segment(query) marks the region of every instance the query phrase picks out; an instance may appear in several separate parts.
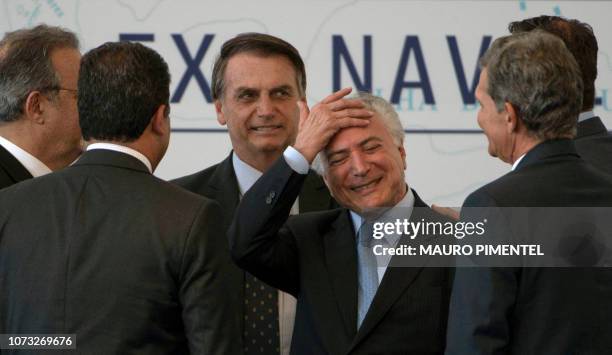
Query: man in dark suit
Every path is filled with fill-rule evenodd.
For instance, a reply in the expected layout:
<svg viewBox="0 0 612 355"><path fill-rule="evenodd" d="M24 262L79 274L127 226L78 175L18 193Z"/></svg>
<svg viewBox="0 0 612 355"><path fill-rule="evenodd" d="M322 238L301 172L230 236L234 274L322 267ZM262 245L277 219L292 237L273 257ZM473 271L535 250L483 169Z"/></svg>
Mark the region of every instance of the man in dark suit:
<svg viewBox="0 0 612 355"><path fill-rule="evenodd" d="M404 180L405 154L403 144L404 132L396 112L384 99L363 93L358 96L367 110L346 107L350 100L342 98L351 90L342 90L326 98L309 113L307 107L301 105L300 129L294 146L288 147L284 153L243 198L230 228L231 251L236 263L263 280L296 296L298 301L295 328L291 350L292 354L442 354L452 274L448 268L419 267L392 267L384 263L372 265L373 249L368 233L363 232L372 222L373 214L377 220L400 214L404 218L415 217L414 210L427 208L429 216L434 214ZM289 211L303 184L309 166L318 154L316 168L322 175L333 196L343 208L288 217ZM392 247L397 246L400 240L389 237L384 240ZM324 114L330 109L334 114Z"/></svg>
<svg viewBox="0 0 612 355"><path fill-rule="evenodd" d="M107 43L87 53L83 58L78 85L79 91L78 105L83 136L91 144L75 164L61 171L12 186L0 191L0 334L76 334L76 352L84 354L120 354L135 353L158 354L228 354L232 347L225 329L231 329L231 319L224 319L227 309L215 302L221 279L216 252L224 243L217 203L186 191L151 175L168 147L170 128L168 100L170 76L166 62L154 51L136 43Z"/></svg>
<svg viewBox="0 0 612 355"><path fill-rule="evenodd" d="M475 94L481 106L477 121L487 137L489 154L513 166L512 171L469 195L463 204L462 219L469 215L477 218L501 207L593 207L612 206L612 179L580 158L572 141L576 128L576 119L582 106L582 84L579 67L560 39L543 31L531 31L497 39L482 59L483 70ZM612 316L612 275L608 269L526 267L522 264L508 267L457 268L452 294L446 354L606 354L612 351L610 320ZM518 237L531 236L534 245L549 239L554 235L534 233L535 229L541 230L547 221L539 219L534 226L521 219L523 231ZM474 216L473 207L484 207ZM513 230L517 223L507 226L506 232ZM503 208L502 216L511 216Z"/></svg>
<svg viewBox="0 0 612 355"><path fill-rule="evenodd" d="M0 189L30 178L43 175L66 166L75 160L81 152L81 133L79 128L76 101L76 90L80 57L78 40L73 33L56 27L40 25L31 29L24 29L7 33L0 42Z"/></svg>
<svg viewBox="0 0 612 355"><path fill-rule="evenodd" d="M526 32L536 29L543 30L560 38L575 58L580 68L583 84L583 102L581 112L578 119L577 132L575 139L575 144L578 152L583 159L608 174L612 174L612 136L600 118L594 114L593 110L595 103L595 82L597 75L598 44L592 28L588 24L572 19L566 19L561 17L544 15L510 23L508 30L512 33Z"/></svg>
<svg viewBox="0 0 612 355"><path fill-rule="evenodd" d="M194 174L172 181L186 189L219 202L222 208L224 233L228 228L240 198L296 138L298 126L298 101L305 101L306 81L304 64L297 50L287 42L273 36L256 33L245 33L225 42L214 65L212 79L212 91L219 123L228 127L233 150L224 161ZM218 251L225 259L225 263L220 271L228 285L230 292L220 296L219 302L229 302L233 311L226 316L239 324L231 338L239 346L238 354L288 354L295 315L295 299L290 295L276 290L238 268L231 260L225 244ZM309 173L294 211L303 212L325 210L336 206L322 180L314 173ZM253 331L254 327L264 328L263 332ZM253 296L252 289L263 291ZM257 308L251 307L253 303L260 304Z"/></svg>

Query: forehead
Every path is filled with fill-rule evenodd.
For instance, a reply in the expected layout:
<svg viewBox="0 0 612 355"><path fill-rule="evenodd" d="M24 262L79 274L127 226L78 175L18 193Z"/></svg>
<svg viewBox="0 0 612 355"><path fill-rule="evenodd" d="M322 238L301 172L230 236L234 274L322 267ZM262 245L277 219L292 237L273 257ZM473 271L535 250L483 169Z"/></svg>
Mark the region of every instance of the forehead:
<svg viewBox="0 0 612 355"><path fill-rule="evenodd" d="M279 55L265 56L258 55L254 53L240 53L230 58L226 67L224 75L228 88L234 88L243 87L263 89L280 86L290 86L297 90L297 79L296 72L292 64L288 58Z"/></svg>
<svg viewBox="0 0 612 355"><path fill-rule="evenodd" d="M481 71L478 84L475 91L475 95L479 97L483 97L482 96L487 94L488 78L488 74L486 68L483 68Z"/></svg>
<svg viewBox="0 0 612 355"><path fill-rule="evenodd" d="M375 113L371 120L369 125L365 127L351 127L340 130L332 139L326 148L326 152L348 149L357 147L365 141L374 138L376 138L384 142L393 143L392 137L383 122L378 113Z"/></svg>

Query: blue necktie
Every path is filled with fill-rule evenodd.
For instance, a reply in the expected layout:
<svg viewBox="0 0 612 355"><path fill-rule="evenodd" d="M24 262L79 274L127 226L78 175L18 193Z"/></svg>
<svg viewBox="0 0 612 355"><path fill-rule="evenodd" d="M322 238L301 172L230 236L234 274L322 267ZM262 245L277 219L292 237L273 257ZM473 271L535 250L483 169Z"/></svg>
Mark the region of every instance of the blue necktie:
<svg viewBox="0 0 612 355"><path fill-rule="evenodd" d="M358 319L357 328L360 327L365 317L379 285L376 258L372 250L373 244L372 232L373 230L371 222L364 222L359 230L357 247L358 265Z"/></svg>

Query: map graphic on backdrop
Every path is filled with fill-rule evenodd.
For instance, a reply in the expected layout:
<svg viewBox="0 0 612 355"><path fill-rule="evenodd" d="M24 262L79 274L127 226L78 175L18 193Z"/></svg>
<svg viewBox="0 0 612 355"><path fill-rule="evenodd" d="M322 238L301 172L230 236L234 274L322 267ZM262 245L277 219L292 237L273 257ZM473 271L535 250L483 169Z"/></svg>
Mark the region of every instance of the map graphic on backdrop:
<svg viewBox="0 0 612 355"><path fill-rule="evenodd" d="M238 33L255 31L276 35L294 44L306 61L309 103L313 104L337 88L349 86L381 95L395 104L408 134L406 145L409 163L407 179L434 202L458 205L469 192L507 171L508 167L487 157L485 139L476 123L477 106L473 96L479 73L476 61L496 37L507 34L507 24L512 21L541 14L560 15L579 19L592 25L598 38L600 49L596 112L612 127L612 94L612 34L609 23L612 1L534 1L524 0L490 1L333 0L290 1L272 0L259 2L231 0L222 2L185 0L0 0L0 31L5 32L43 22L66 27L78 33L85 51L107 41L136 40L155 49L168 61L172 75L171 93L173 129L176 133L169 153L157 174L169 178L198 170L223 158L230 148L226 135L217 133L225 130L217 122L210 95L210 80L213 61L222 43ZM185 151L206 151L196 162L184 159Z"/></svg>

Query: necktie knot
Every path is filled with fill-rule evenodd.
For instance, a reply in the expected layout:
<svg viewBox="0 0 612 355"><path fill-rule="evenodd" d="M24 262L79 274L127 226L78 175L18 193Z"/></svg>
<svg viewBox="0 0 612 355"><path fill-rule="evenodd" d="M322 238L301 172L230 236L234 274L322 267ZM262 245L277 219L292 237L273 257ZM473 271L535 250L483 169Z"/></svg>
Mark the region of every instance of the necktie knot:
<svg viewBox="0 0 612 355"><path fill-rule="evenodd" d="M368 221L364 221L359 229L358 234L358 242L360 246L365 247L372 247L374 238L373 237L373 223Z"/></svg>

